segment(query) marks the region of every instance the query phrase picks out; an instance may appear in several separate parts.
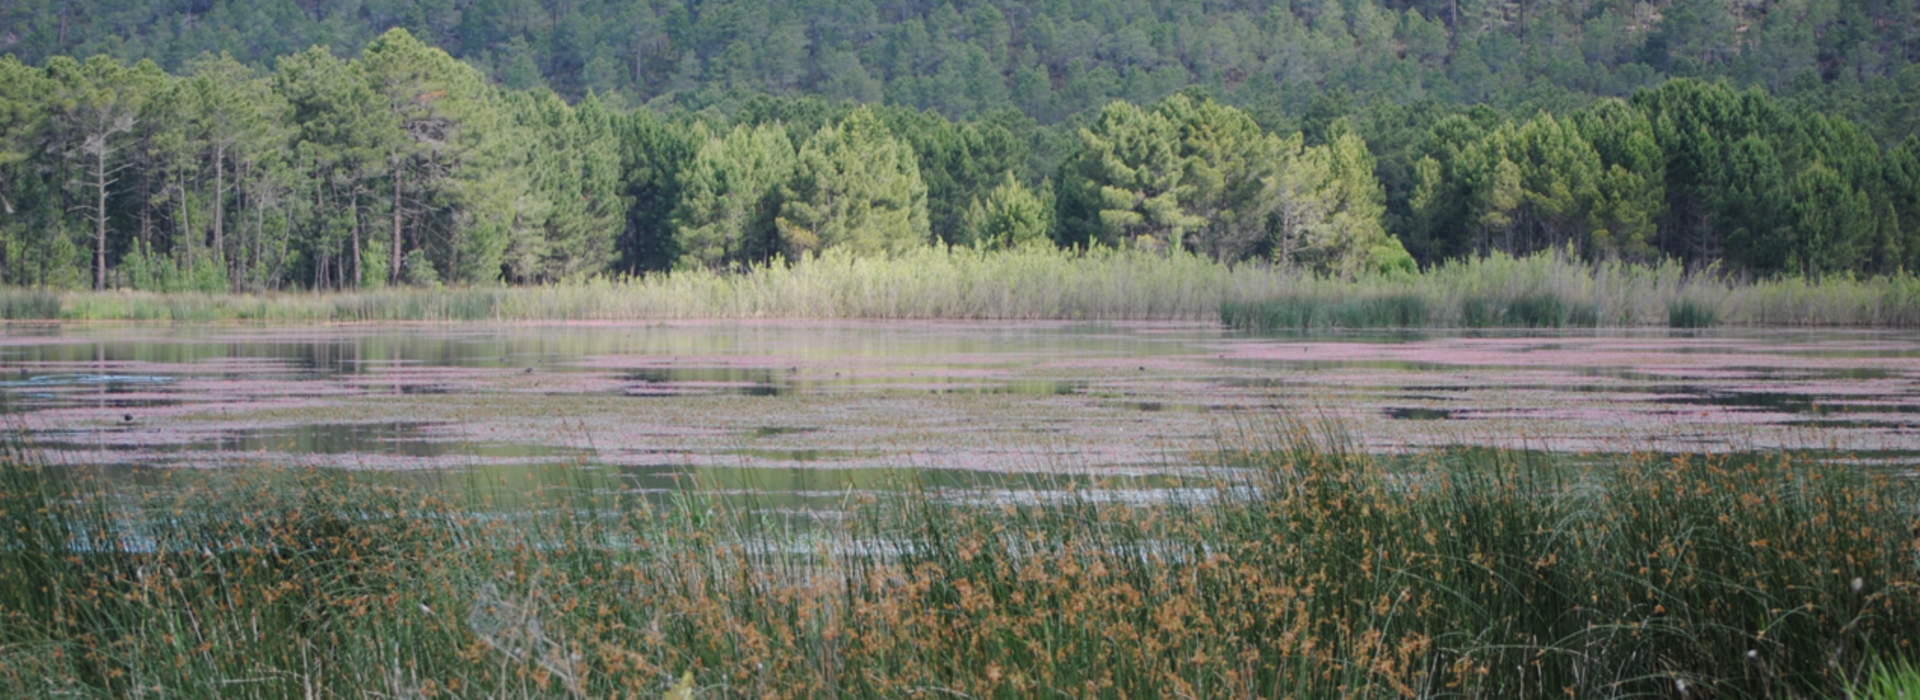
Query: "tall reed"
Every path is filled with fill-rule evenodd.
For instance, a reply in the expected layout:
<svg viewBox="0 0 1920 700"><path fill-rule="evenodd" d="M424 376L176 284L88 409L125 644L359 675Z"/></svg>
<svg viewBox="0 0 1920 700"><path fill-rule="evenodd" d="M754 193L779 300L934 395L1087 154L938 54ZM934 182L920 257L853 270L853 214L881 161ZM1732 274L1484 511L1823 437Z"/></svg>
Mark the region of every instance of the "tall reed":
<svg viewBox="0 0 1920 700"><path fill-rule="evenodd" d="M11 697L660 697L690 671L696 698L957 697L988 698L1299 697L1804 697L1845 693L1885 659L1911 664L1920 620L1920 491L1909 480L1798 456L1626 455L1598 464L1527 452L1457 449L1390 461L1352 451L1337 425L1283 421L1229 436L1206 460L1221 469L1217 482L1155 502L1107 498L1101 490L1064 485L1043 499L976 499L926 489L848 499L841 514L798 528L773 509L687 495L665 502L632 500L614 479L576 470L505 483L267 468L228 472L174 472L143 483L108 482L13 454L0 467L0 695Z"/></svg>
<svg viewBox="0 0 1920 700"><path fill-rule="evenodd" d="M1760 326L1920 326L1920 279L1906 273L1884 277L1737 281L1712 271L1690 272L1678 264L1581 263L1563 254L1545 253L1518 259L1501 255L1445 264L1423 272L1329 279L1291 268L1252 263L1229 266L1186 254L1166 256L1135 250L1063 251L1041 246L1004 251L927 248L896 257L859 257L835 251L791 265L775 263L737 272L691 271L618 279L596 278L545 286L485 288L395 288L337 293L233 294L0 290L0 314L10 318L307 323L373 321L543 321L701 318L1082 319L1226 320L1235 325L1300 329L1352 327L1467 327L1664 326L1674 322Z"/></svg>

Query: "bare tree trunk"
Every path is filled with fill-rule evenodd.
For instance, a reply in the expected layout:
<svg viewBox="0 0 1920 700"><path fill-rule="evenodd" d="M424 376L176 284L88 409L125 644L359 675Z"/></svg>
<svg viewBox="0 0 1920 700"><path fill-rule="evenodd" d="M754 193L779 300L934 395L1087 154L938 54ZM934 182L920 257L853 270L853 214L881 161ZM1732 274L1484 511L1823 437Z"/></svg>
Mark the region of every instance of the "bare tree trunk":
<svg viewBox="0 0 1920 700"><path fill-rule="evenodd" d="M105 249L106 241L106 193L107 185L105 168L106 164L106 149L104 144L95 153L95 171L96 206L94 288L101 291L105 288L106 276Z"/></svg>
<svg viewBox="0 0 1920 700"><path fill-rule="evenodd" d="M185 245L185 260L188 271L193 268L195 260L194 250L196 237L191 222L191 211L189 205L184 172L176 186L179 197L179 217L176 223L176 233L178 237L178 242Z"/></svg>
<svg viewBox="0 0 1920 700"><path fill-rule="evenodd" d="M225 198L224 175L224 146L216 146L214 151L215 169L214 207L213 218L213 253L215 261L223 261L225 252L224 243L224 210Z"/></svg>
<svg viewBox="0 0 1920 700"><path fill-rule="evenodd" d="M236 257L229 265L230 269L242 274L230 275L229 282L234 284L235 278L245 278L245 271L251 269L248 254L250 246L248 241L244 214L252 204L250 193L244 185L250 173L247 162L237 160L234 189L235 193L234 208L236 216L242 217L236 222L236 235L240 238L236 246Z"/></svg>
<svg viewBox="0 0 1920 700"><path fill-rule="evenodd" d="M402 245L402 179L403 171L400 164L397 160L393 168L392 221L389 284L397 284L400 280Z"/></svg>
<svg viewBox="0 0 1920 700"><path fill-rule="evenodd" d="M317 293L324 289L326 281L326 266L328 247L332 242L325 240L331 237L331 226L327 224L323 218L322 222L325 227L319 237L321 245L315 245L316 261L314 272L314 291ZM321 211L325 211L325 193L316 186L316 207ZM330 190L331 183L327 183Z"/></svg>
<svg viewBox="0 0 1920 700"><path fill-rule="evenodd" d="M253 251L252 258L252 268L255 275L263 267L263 246L262 242L264 221L264 200L258 196L249 198L256 214L252 244ZM264 289L268 286L265 279L259 279L259 286Z"/></svg>
<svg viewBox="0 0 1920 700"><path fill-rule="evenodd" d="M150 168L142 168L141 180L140 225L139 238L143 248L147 249L145 254L149 254L152 243L152 220L151 183Z"/></svg>
<svg viewBox="0 0 1920 700"><path fill-rule="evenodd" d="M351 234L351 247L349 251L352 276L350 280L343 280L342 288L348 288L349 282L356 287L362 278L361 273L360 246L361 236L361 223L357 208L358 185L356 184L350 196L350 210L354 216L354 223Z"/></svg>

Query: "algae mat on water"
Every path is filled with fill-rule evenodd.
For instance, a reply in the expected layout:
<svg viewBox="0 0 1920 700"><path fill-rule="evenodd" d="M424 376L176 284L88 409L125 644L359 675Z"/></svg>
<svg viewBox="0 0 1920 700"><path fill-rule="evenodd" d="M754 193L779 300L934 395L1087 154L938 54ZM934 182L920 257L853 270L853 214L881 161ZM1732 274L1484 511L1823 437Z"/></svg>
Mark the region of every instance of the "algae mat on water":
<svg viewBox="0 0 1920 700"><path fill-rule="evenodd" d="M660 475L702 469L1020 471L1068 470L1107 474L1178 472L1251 416L1278 410L1321 413L1340 419L1367 451L1396 452L1456 443L1577 452L1816 449L1904 466L1920 455L1920 334L1888 331L1620 331L1388 334L1247 335L1204 324L1129 324L771 321L646 324L366 325L288 328L109 325L13 326L0 335L0 401L38 447L66 464L200 467L274 462L370 469L508 468L576 462Z"/></svg>

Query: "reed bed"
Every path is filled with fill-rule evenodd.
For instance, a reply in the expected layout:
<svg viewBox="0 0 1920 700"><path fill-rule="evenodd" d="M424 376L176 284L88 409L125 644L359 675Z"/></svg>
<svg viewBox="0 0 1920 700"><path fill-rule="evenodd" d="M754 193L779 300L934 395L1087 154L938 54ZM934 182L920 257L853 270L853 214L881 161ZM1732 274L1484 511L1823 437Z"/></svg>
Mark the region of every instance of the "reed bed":
<svg viewBox="0 0 1920 700"><path fill-rule="evenodd" d="M1911 480L1794 456L1634 455L1575 463L1539 453L1459 449L1388 461L1352 452L1334 425L1283 421L1227 439L1205 459L1221 468L1218 482L1169 501L1135 502L1073 487L1048 500L1015 502L922 491L849 498L838 517L797 521L738 501L640 501L589 472L565 471L525 484L280 469L181 472L112 483L13 453L0 466L0 695L14 697L282 698L286 697L659 698L677 686L694 698L1397 698L1838 697L1920 657L1920 513Z"/></svg>
<svg viewBox="0 0 1920 700"><path fill-rule="evenodd" d="M1413 327L1484 328L1653 327L1701 328L1725 325L1759 327L1817 326L1912 327L1920 323L1920 279L1909 273L1863 279L1850 277L1740 280L1723 276L1715 269L1690 271L1675 261L1644 265L1617 261L1581 262L1563 254L1544 253L1522 258L1499 255L1443 265L1416 275L1363 276L1352 280L1294 276L1281 283L1281 293L1264 296L1229 297L1222 302L1222 320L1229 325L1252 330L1294 330ZM1343 313L1338 310L1372 303L1375 310L1417 304L1423 309L1420 317L1404 313ZM1424 323L1406 323L1408 318L1424 318Z"/></svg>
<svg viewBox="0 0 1920 700"><path fill-rule="evenodd" d="M71 292L58 295L57 318L76 320L262 321L273 322L637 320L699 318L1048 319L1214 319L1222 297L1271 293L1288 272L1261 266L1228 267L1191 255L1162 256L1133 251L1062 252L1046 246L1004 251L927 248L901 257L861 257L832 252L793 264L776 263L733 272L690 271L617 279L598 278L545 286L486 288L396 288L328 294L294 293L251 295L168 294L135 292ZM27 292L0 292L4 300Z"/></svg>
<svg viewBox="0 0 1920 700"><path fill-rule="evenodd" d="M1040 246L1003 251L931 247L899 257L860 257L832 252L791 265L779 263L730 272L693 271L619 279L597 278L544 286L483 288L393 288L336 293L208 294L199 293L0 291L0 317L22 319L304 323L422 321L451 322L779 318L1138 320L1218 320L1253 329L1388 328L1815 326L1909 327L1920 325L1920 278L1905 273L1883 277L1741 281L1675 264L1584 263L1553 252L1518 259L1501 255L1443 265L1420 273L1368 274L1353 278L1331 278L1264 264L1224 265L1184 253L1168 256L1133 250L1064 251Z"/></svg>

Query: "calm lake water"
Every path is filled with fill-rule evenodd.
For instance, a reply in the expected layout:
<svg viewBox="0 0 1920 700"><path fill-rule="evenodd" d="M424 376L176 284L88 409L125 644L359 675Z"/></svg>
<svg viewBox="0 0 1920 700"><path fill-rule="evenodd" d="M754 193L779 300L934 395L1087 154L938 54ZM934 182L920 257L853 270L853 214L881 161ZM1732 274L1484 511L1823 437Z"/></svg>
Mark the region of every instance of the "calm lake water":
<svg viewBox="0 0 1920 700"><path fill-rule="evenodd" d="M715 487L802 493L881 483L906 472L964 483L988 483L1007 473L1070 473L1172 484L1225 436L1270 428L1279 412L1336 417L1369 451L1406 452L1443 444L1499 445L1568 452L1806 450L1907 470L1920 455L1920 333L1860 331L1613 331L1554 334L1368 333L1257 337L1202 324L869 322L666 323L662 324L245 326L9 325L0 336L0 409L13 427L62 464L139 468L293 464L376 470L521 470L561 464L622 471L640 488L671 489L690 476Z"/></svg>

